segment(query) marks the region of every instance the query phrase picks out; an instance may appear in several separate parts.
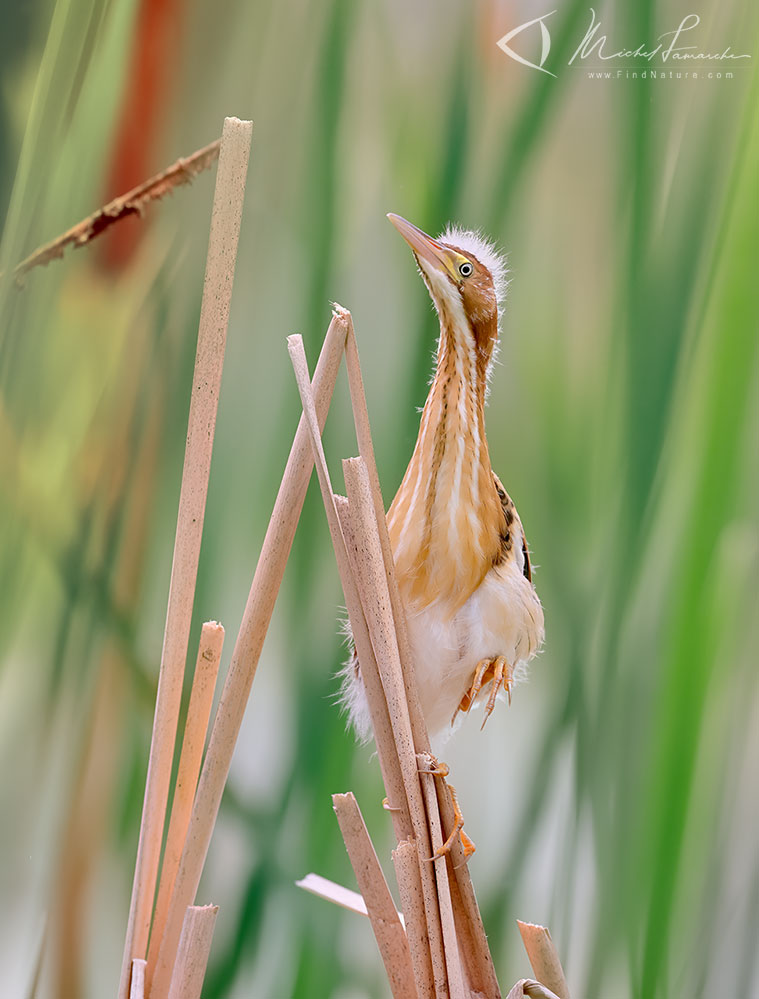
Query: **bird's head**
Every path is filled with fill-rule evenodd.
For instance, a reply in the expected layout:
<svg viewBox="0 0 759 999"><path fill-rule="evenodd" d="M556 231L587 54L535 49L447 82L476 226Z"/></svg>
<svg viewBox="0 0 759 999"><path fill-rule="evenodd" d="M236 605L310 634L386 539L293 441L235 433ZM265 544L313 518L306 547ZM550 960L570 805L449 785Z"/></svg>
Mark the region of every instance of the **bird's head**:
<svg viewBox="0 0 759 999"><path fill-rule="evenodd" d="M441 321L441 326L455 329L457 335L473 337L480 358L487 363L491 358L497 341L499 312L506 286L506 270L504 261L490 242L479 233L451 226L438 238L434 239L400 216L391 213L387 216L412 249Z"/></svg>

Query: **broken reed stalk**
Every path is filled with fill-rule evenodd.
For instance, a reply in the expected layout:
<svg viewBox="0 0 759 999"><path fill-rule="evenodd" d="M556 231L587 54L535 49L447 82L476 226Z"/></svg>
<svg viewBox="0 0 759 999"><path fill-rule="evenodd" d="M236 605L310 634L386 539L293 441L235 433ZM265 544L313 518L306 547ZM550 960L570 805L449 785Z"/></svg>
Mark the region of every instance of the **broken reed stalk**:
<svg viewBox="0 0 759 999"><path fill-rule="evenodd" d="M129 999L144 999L145 995L145 983L146 963L145 959L134 958L132 962L131 967L131 971Z"/></svg>
<svg viewBox="0 0 759 999"><path fill-rule="evenodd" d="M532 968L537 980L562 999L570 999L569 991L559 956L548 929L541 925L517 921L521 936Z"/></svg>
<svg viewBox="0 0 759 999"><path fill-rule="evenodd" d="M371 462L373 476L362 457L343 462L349 499L334 496L320 439L342 354L353 335L351 315L336 305L311 386L301 338L287 339L304 408L266 534L217 713L188 824L187 808L195 784L224 631L212 622L204 626L190 703L151 947L151 960L158 951L152 987L147 983L150 999L199 999L218 908L192 906L228 774L230 762L314 463L318 474L361 663L372 678L366 684L383 775L396 803L391 809L399 845L393 856L408 926L396 909L353 794L334 796L335 808L363 897L312 875L300 885L371 918L395 997L466 999L467 994L497 999L499 987L480 989L474 984L484 968L495 976L469 878L458 878L450 857L436 861L433 875L429 854L444 841L441 819L451 799L429 773L420 774L417 765L428 757L414 745L430 745L415 695L413 674L404 679L401 669L398 629L394 619L392 592L399 601L376 472L355 342L348 349L352 397L360 442ZM133 956L127 977L130 999L145 999L146 960ZM534 946L549 950L542 958L552 981L562 971L548 933L541 926L519 925L544 934ZM539 982L520 981L520 998L568 999L565 985L558 998ZM409 686L419 728L415 733L406 698ZM186 827L187 833L177 869L176 848ZM460 950L473 952L462 967ZM463 897L468 884L472 901Z"/></svg>
<svg viewBox="0 0 759 999"><path fill-rule="evenodd" d="M314 873L309 873L302 879L295 882L296 887L325 900L330 901L339 906L356 914L368 917L369 914L364 900L361 894ZM399 920L403 923L402 913L397 913Z"/></svg>
<svg viewBox="0 0 759 999"><path fill-rule="evenodd" d="M418 752L430 747L411 668L400 670L400 648L408 649L404 615L397 588L375 462L357 349L351 323L345 348L358 445L367 460L361 500L347 503L332 495L325 463L322 488L329 521L331 504L336 503L343 537L330 525L340 568L340 550L347 539L356 585L363 596L370 591L371 597L362 600L364 616L359 631L369 619L373 650L369 665L381 664L383 689L387 701L400 760L408 762L409 745ZM423 863L420 869L427 915L436 991L441 992L449 986L454 993L462 988L457 953L452 951L450 974L452 981L447 983L439 904L447 911L448 939L456 939L456 922L466 949L467 977L472 987L488 996L498 997L500 993L461 844L456 843L454 857L465 869L459 873L450 861L440 862L436 885L429 867ZM301 344L292 336L288 342L304 407L307 413L307 370ZM439 794L439 803L429 796L429 808L441 809L447 829L453 828L453 808L447 793ZM421 828L418 809L414 826L418 846L430 841L426 814ZM416 797L408 764L403 773L413 823L414 811L410 804ZM367 565L383 565L386 587L383 594L381 574L374 573L373 579L365 579ZM376 536L369 559L359 552L368 534ZM373 723L377 716L371 682L365 683ZM351 507L360 507L363 513L359 524L352 524ZM349 493L352 472L349 461L343 464ZM376 744L382 765L384 736L382 732ZM314 445L319 472L321 443L315 436ZM348 588L344 587L351 620L356 616L351 612ZM363 671L364 658L357 638L356 645ZM404 705L409 704L404 722ZM371 669L364 674L369 681ZM393 609L388 617L388 603ZM388 637L392 631L396 642ZM377 606L383 609L377 617Z"/></svg>
<svg viewBox="0 0 759 999"><path fill-rule="evenodd" d="M430 861L433 851L428 817L421 785L418 762L403 681L393 616L391 610L384 566L366 465L362 457L343 461L343 469L355 536L360 539L360 549L355 561L357 583L372 640L391 719L395 742L405 786L419 858L421 879L430 943L431 957L436 990L439 995L446 995L449 986L455 987L455 983L448 982L447 967L441 917L447 885L438 879Z"/></svg>
<svg viewBox="0 0 759 999"><path fill-rule="evenodd" d="M333 795L333 805L354 872L372 925L394 999L418 999L407 937L356 800L352 793Z"/></svg>
<svg viewBox="0 0 759 999"><path fill-rule="evenodd" d="M373 445L356 338L351 319L346 346L346 364L359 453L366 463L379 536L384 562L414 740L417 753L430 752L430 743L420 704L411 654L404 609L399 593ZM452 901L457 928L463 949L470 986L488 997L500 997L500 991L482 920L468 868L467 861L460 839L456 837L449 856ZM438 802L446 836L450 833L455 821L453 804L442 782L438 787Z"/></svg>
<svg viewBox="0 0 759 999"><path fill-rule="evenodd" d="M253 123L227 117L224 123L213 204L187 438L163 646L145 794L122 967L119 997L127 999L132 959L146 955L175 744L193 605L232 289Z"/></svg>
<svg viewBox="0 0 759 999"><path fill-rule="evenodd" d="M362 674L381 771L388 800L388 806L397 840L401 841L412 836L413 832L406 794L393 738L392 729L381 679L359 595L355 583L355 570L352 563L353 553L358 551L359 541L354 531L347 500L344 496L332 495L342 535L331 527L339 574L341 579L347 611L351 622L353 641L359 660L362 664Z"/></svg>
<svg viewBox="0 0 759 999"><path fill-rule="evenodd" d="M219 906L208 905L206 906L189 906L186 911L169 991L169 999L200 999Z"/></svg>
<svg viewBox="0 0 759 999"><path fill-rule="evenodd" d="M353 630L353 637L360 654L376 666L373 649L351 567L340 518L347 517L347 500L333 494L322 445L314 398L301 337L296 335L288 338L288 347L294 368L303 406L303 418L308 430L314 459L347 607ZM367 691L372 719L376 724L378 753L388 793L392 798L391 804L393 820L400 835L411 835L411 824L403 781L393 740L392 730L378 673L370 677Z"/></svg>
<svg viewBox="0 0 759 999"><path fill-rule="evenodd" d="M447 989L446 972L438 900L432 871L425 861L431 854L429 834L415 755L406 717L404 726L403 709L396 682L382 671L384 658L390 655L391 638L387 624L387 614L377 616L377 606L381 600L379 594L366 594L367 585L362 575L371 557L365 550L366 540L365 525L359 521L356 504L348 498L347 517L357 516L352 531L353 544L358 548L349 562L322 445L320 433L315 419L311 385L301 336L288 337L288 346L311 439L316 468L349 614L354 609L353 625L364 640L364 626L368 627L373 653L368 662L375 663L380 671L392 737L390 746L377 746L382 758L396 755L420 860L427 928L436 994L445 995ZM384 644L376 631L384 627ZM379 573L375 555L374 583ZM356 613L357 595L361 613ZM388 737L383 723L382 737ZM370 705L370 710L379 710L377 705ZM395 696L388 693L388 686L394 691ZM362 655L361 647L357 645L358 655Z"/></svg>
<svg viewBox="0 0 759 999"><path fill-rule="evenodd" d="M406 931L419 999L434 999L435 994L428 935L426 931L426 921L418 852L416 845L412 839L407 839L400 842L392 854Z"/></svg>
<svg viewBox="0 0 759 999"><path fill-rule="evenodd" d="M163 999L167 995L185 911L193 902L204 864L248 698L294 536L313 466L308 430L301 417L264 540L213 725L199 781L186 839L168 911L166 925L153 978L151 999ZM335 310L324 342L314 380L315 402L320 426L324 425L343 352L348 327L344 310Z"/></svg>
<svg viewBox="0 0 759 999"><path fill-rule="evenodd" d="M441 919L450 996L454 999L465 998L465 989L449 883L446 857L444 856L434 861L434 867L437 880ZM422 773L421 778L424 791L433 850L437 850L444 843L435 786L436 777L429 773Z"/></svg>
<svg viewBox="0 0 759 999"><path fill-rule="evenodd" d="M150 992L153 970L157 962L159 945L162 939L170 900L183 847L185 841L202 760L224 638L224 627L216 622L205 622L202 628L176 779L175 789L160 876L157 900L153 917L146 975L146 989Z"/></svg>

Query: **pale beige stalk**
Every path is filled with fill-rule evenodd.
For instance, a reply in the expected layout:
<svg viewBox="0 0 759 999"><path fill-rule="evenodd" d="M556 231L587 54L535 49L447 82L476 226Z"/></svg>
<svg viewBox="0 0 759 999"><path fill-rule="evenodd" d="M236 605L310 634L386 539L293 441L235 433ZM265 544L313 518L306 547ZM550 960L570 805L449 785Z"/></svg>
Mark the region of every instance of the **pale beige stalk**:
<svg viewBox="0 0 759 999"><path fill-rule="evenodd" d="M186 721L169 826L161 870L158 894L152 925L145 985L149 993L165 925L170 900L187 832L200 770L225 634L223 626L216 622L205 622L202 628Z"/></svg>
<svg viewBox="0 0 759 999"><path fill-rule="evenodd" d="M418 999L407 938L357 802L353 793L332 795L333 805L359 888L363 897L385 967L392 994L397 999Z"/></svg>
<svg viewBox="0 0 759 999"><path fill-rule="evenodd" d="M351 320L345 350L350 394L359 453L366 465L392 609L408 705L416 752L430 752L430 742L420 703L408 637L405 613L398 589L394 563L385 514L385 509L376 464L367 405L356 339Z"/></svg>
<svg viewBox="0 0 759 999"><path fill-rule="evenodd" d="M307 892L325 900L332 902L340 907L359 915L368 917L368 910L361 894L314 873L309 873L303 878L295 882L296 886ZM403 922L403 916L398 912L398 918Z"/></svg>
<svg viewBox="0 0 759 999"><path fill-rule="evenodd" d="M199 782L184 848L167 917L166 927L153 980L151 999L162 999L166 996L185 911L195 897L248 698L301 511L313 464L308 431L303 416L297 431L264 540L215 718ZM346 312L336 309L324 342L314 378L314 395L320 426L324 423L335 384L347 332Z"/></svg>
<svg viewBox="0 0 759 999"><path fill-rule="evenodd" d="M224 122L212 214L178 516L152 739L119 991L121 999L128 995L132 958L146 955L171 773L194 598L229 313L252 130L252 123L228 117Z"/></svg>
<svg viewBox="0 0 759 999"><path fill-rule="evenodd" d="M437 882L441 921L450 994L451 999L465 999L466 995L453 912L446 857L442 856L433 862ZM443 844L443 839L435 784L438 779L430 773L422 773L421 777L425 800L433 850L437 851ZM422 754L421 759L427 758L434 762L428 754Z"/></svg>
<svg viewBox="0 0 759 999"><path fill-rule="evenodd" d="M356 515L353 525L351 550L356 556L350 560L355 573L346 575L344 590L347 602L354 603L354 588L358 590L363 615L358 622L366 621L380 674L394 739L394 753L398 760L414 832L419 850L430 857L429 835L408 722L404 725L401 718L406 703L397 683L390 682L394 693L392 702L381 663L384 655L389 654L391 624L387 612L380 616L385 636L385 646L381 647L375 634L377 618L376 609L382 600L381 586L384 580L381 558L375 550L367 551L365 533L367 526L366 512L361 521L359 507L349 501L348 516ZM340 526L318 426L315 421L311 386L301 336L288 337L288 346L304 410L312 436L312 446L327 516L340 570L344 559L345 543ZM442 996L447 994L445 960L436 888L432 871L427 864L422 870L428 931L437 993ZM375 572L367 574L366 564L373 557L375 561ZM370 500L369 527L375 519ZM348 486L348 462L343 462Z"/></svg>
<svg viewBox="0 0 759 999"><path fill-rule="evenodd" d="M561 999L571 999L559 956L548 929L542 925L523 922L518 920L517 922L529 960L536 978L539 982L557 995Z"/></svg>
<svg viewBox="0 0 759 999"><path fill-rule="evenodd" d="M422 999L434 999L435 991L431 961L418 854L415 842L409 838L400 842L392 854L409 947L418 995Z"/></svg>
<svg viewBox="0 0 759 999"><path fill-rule="evenodd" d="M396 836L404 838L411 834L411 823L407 800L386 703L356 581L355 571L350 556L357 542L350 533L349 514L346 499L333 493L316 417L311 383L302 338L298 335L288 336L288 346L310 436L315 465L346 603L359 656L364 656L367 666L367 698L376 735L375 742L390 802ZM344 519L351 543L349 549L342 527Z"/></svg>
<svg viewBox="0 0 759 999"><path fill-rule="evenodd" d="M131 969L129 999L144 999L145 995L145 983L146 961L145 959L134 958L132 962Z"/></svg>
<svg viewBox="0 0 759 999"><path fill-rule="evenodd" d="M439 995L447 995L447 974L440 919L440 906L434 873L428 861L432 853L429 827L422 792L398 649L396 632L387 585L386 570L381 548L366 464L362 458L352 458L342 462L350 510L355 516L354 524L359 550L355 563L358 571L357 582L385 693L415 836L421 862L420 866L436 990Z"/></svg>
<svg viewBox="0 0 759 999"><path fill-rule="evenodd" d="M412 835L412 827L406 794L381 680L356 584L356 570L352 563L353 553L359 549L347 499L342 496L332 495L342 533L342 539L333 532L333 541L348 614L351 622L354 644L360 662L366 697L369 708L377 753L388 801L388 805L397 841L401 841Z"/></svg>
<svg viewBox="0 0 759 999"><path fill-rule="evenodd" d="M380 484L376 466L367 406L356 340L351 319L346 345L346 363L359 452L366 463L387 579L415 747L418 753L430 751L429 737L420 704L413 662L410 651L405 613L398 588ZM458 933L463 938L468 975L472 987L490 999L500 999L500 992L490 951L462 845L458 837L453 843L450 856L452 864L452 900ZM446 791L438 794L440 812L446 837L454 825L454 808Z"/></svg>
<svg viewBox="0 0 759 999"><path fill-rule="evenodd" d="M208 961L218 909L215 905L187 907L169 991L169 999L200 999Z"/></svg>

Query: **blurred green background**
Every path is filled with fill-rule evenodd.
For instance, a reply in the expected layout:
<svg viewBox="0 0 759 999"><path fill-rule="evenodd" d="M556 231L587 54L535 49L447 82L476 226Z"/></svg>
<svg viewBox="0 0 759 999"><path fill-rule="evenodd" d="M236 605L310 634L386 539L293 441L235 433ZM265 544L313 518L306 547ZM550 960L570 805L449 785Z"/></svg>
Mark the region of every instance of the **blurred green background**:
<svg viewBox="0 0 759 999"><path fill-rule="evenodd" d="M757 996L759 709L756 663L757 341L757 7L744 1L694 7L686 0L605 3L598 10L613 49L656 38L697 9L700 46L752 53L726 79L596 80L567 61L590 21L587 1L561 0L549 21L553 77L511 61L494 43L511 28L549 10L530 4L346 0L204 4L196 0L4 0L0 36L0 271L0 545L1 962L4 996L93 997L115 995L134 862L166 600L213 184L213 171L105 239L29 275L21 291L7 277L15 262L117 194L218 136L225 114L251 118L255 126L191 644L205 618L226 624L226 668L299 409L284 336L302 331L313 364L335 299L353 311L386 503L390 501L412 450L434 346L437 322L407 249L383 216L395 210L432 232L451 220L483 229L508 250L512 281L487 418L493 463L517 503L531 541L547 623L547 644L509 710L501 706L482 734L474 717L444 749L477 851L470 864L503 989L529 972L514 919L547 923L563 956L574 999ZM310 870L354 886L329 794L354 789L385 862L392 838L372 749L356 747L335 705L335 670L343 655L335 624L342 598L318 492L312 484L241 735L198 900L221 904L205 997L385 997L388 992L368 923L296 890L292 882ZM325 437L336 484L341 485L339 458L356 453L344 377L340 377ZM537 61L539 36L522 35L512 46Z"/></svg>

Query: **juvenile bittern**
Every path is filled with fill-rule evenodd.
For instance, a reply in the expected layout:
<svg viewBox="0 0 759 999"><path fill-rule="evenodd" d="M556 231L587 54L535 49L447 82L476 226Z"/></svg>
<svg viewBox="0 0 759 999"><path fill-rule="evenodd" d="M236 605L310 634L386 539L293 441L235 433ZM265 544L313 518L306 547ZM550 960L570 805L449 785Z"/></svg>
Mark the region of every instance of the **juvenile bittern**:
<svg viewBox="0 0 759 999"><path fill-rule="evenodd" d="M436 240L393 213L388 217L409 244L438 314L440 326L436 370L422 414L416 446L387 518L401 596L404 602L421 705L431 735L439 735L473 705L485 700L483 727L499 698L511 695L512 684L528 660L538 651L543 639L543 610L533 585L528 546L517 510L492 468L485 431L485 406L488 377L498 338L499 311L505 288L505 266L491 244L479 234L451 227ZM357 731L365 738L369 731L369 718L359 664L354 658L345 673L344 698Z"/></svg>

